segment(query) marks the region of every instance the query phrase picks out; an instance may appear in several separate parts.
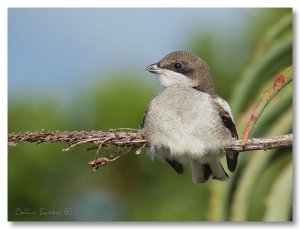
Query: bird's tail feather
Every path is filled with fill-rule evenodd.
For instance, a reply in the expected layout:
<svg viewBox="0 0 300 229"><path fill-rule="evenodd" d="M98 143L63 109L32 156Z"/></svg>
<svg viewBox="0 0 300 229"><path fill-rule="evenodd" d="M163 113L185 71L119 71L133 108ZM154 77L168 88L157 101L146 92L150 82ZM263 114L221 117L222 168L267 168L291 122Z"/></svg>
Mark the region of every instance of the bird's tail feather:
<svg viewBox="0 0 300 229"><path fill-rule="evenodd" d="M233 150L231 151L227 151L226 154L227 166L230 171L230 172L234 172L236 168L238 159L239 153L238 151Z"/></svg>
<svg viewBox="0 0 300 229"><path fill-rule="evenodd" d="M207 181L211 174L212 176L213 174L213 178L216 179L223 181L228 179L228 176L218 159L213 159L215 160L212 160L207 163L202 163L196 160L191 160L190 162L192 170L192 178L195 183L203 183Z"/></svg>

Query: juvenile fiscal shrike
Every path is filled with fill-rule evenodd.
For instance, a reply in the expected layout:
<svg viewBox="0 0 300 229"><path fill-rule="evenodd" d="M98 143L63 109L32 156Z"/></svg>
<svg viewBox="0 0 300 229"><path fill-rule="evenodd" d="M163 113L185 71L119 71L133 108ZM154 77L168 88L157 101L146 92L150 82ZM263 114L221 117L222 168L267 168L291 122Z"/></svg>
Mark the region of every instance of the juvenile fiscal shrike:
<svg viewBox="0 0 300 229"><path fill-rule="evenodd" d="M149 65L146 69L150 72L158 75L159 82L163 89L150 103L145 113L142 128L142 134L150 143L148 152L152 158L157 157L167 162L175 169L177 173L182 174L184 170L182 164L189 161L191 165L193 181L197 183L204 183L212 174L213 178L224 181L229 178L218 159L220 157L226 153L227 164L229 171L234 172L237 164L238 152L234 151L225 151L224 147L239 138L236 129L233 119L230 108L227 102L214 93L210 70L208 64L194 54L184 51L177 51L169 54L157 63Z"/></svg>

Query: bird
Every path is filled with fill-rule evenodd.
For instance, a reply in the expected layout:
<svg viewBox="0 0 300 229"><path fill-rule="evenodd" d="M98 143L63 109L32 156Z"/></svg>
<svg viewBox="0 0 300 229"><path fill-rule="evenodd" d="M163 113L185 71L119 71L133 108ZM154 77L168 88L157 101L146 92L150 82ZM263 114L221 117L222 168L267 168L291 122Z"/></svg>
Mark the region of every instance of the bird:
<svg viewBox="0 0 300 229"><path fill-rule="evenodd" d="M238 139L238 135L231 111L230 107L226 101L215 93L214 90L210 68L206 62L195 54L187 51L174 51L162 58L159 62L150 65L145 69L149 72L155 74L162 89L150 102L144 114L143 121L141 125L141 135L150 143L147 148L147 152L151 158L158 158L167 163L179 174L184 174L184 163L190 163L192 174L192 179L194 183L205 183L210 177L222 181L226 181L229 177L219 160L222 156L226 155L227 167L230 172L235 172L237 164L239 152L234 150L225 150L225 147Z"/></svg>

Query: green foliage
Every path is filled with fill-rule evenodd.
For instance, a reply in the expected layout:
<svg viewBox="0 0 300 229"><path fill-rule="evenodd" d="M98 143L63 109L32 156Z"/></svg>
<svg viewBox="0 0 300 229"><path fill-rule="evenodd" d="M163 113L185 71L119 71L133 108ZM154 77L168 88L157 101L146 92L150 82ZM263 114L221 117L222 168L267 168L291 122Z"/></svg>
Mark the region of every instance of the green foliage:
<svg viewBox="0 0 300 229"><path fill-rule="evenodd" d="M8 220L134 220L189 221L287 221L292 219L292 153L291 149L241 153L237 170L230 178L228 182L209 181L203 185L197 185L191 182L191 172L187 165L183 175L179 176L164 163L157 161L152 162L145 154L138 156L132 153L102 168L93 175L87 163L95 158L95 151L87 151L82 146L70 152L60 152L65 146L61 144L39 145L24 143L13 147L9 147L8 160ZM292 63L292 9L275 9L266 11L260 10L252 10L250 16L251 22L248 34L234 36L236 40L229 45L224 43L221 37L206 34L204 39L195 38L188 45L210 64L214 78L216 92L230 101L240 136L251 114L253 107L259 96L277 73ZM104 79L94 82L84 95L80 94L69 105L63 105L58 101L44 98L42 103L30 96L23 96L17 101L9 100L8 127L9 132L31 131L43 129L54 130L105 130L124 127L138 128L148 103L157 91L154 79L142 79L134 73L127 74L114 72ZM254 128L251 137L258 137L287 133L292 131L292 100L293 88L290 84L278 94L266 108ZM41 209L61 211L62 215L38 214ZM28 210L37 214L17 214L17 209ZM72 208L72 214L62 214L65 208Z"/></svg>
<svg viewBox="0 0 300 229"><path fill-rule="evenodd" d="M123 72L119 74L114 74L109 77L115 79L111 81L106 80L102 85L95 84L94 88L92 88L92 92L90 98L93 102L94 112L98 115L94 117L93 123L98 129L105 130L121 128L133 128L137 129L142 122L142 118L145 111L145 106L154 94L154 87L149 84L147 88L144 82L138 79L139 76L133 77L133 73L124 74ZM128 104L130 104L130 108L129 110ZM97 98L96 102L94 98Z"/></svg>
<svg viewBox="0 0 300 229"><path fill-rule="evenodd" d="M255 221L267 220L268 221L285 221L291 219L292 205L292 197L291 193L292 187L291 177L287 178L291 171L281 170L292 162L291 150L272 150L265 152L258 152L244 153L240 156L238 170L233 176L234 178L227 184L222 185L216 184L212 184L212 190L218 189L218 192L226 193L219 200L222 211L217 215L213 214L212 220ZM265 84L274 79L275 74L292 63L292 54L291 11L280 18L267 32L258 46L261 50L256 49L255 58L248 64L235 88L231 102L234 115L237 117L237 124L240 134L243 129L250 116L258 94L262 92ZM263 113L258 122L252 134L253 137L279 135L285 133L290 132L292 128L292 86L289 86L277 95ZM289 186L285 188L288 192L284 193L279 190L279 185L284 183ZM281 204L277 199L288 199L284 209L281 209ZM216 197L212 196L211 202L217 202ZM277 177L284 177L277 182ZM286 181L282 181L285 177Z"/></svg>
<svg viewBox="0 0 300 229"><path fill-rule="evenodd" d="M269 221L287 221L292 219L292 216L290 215L292 202L292 197L293 189L292 191L293 183L293 176L292 172L293 168L292 164L290 161L284 168L280 167L281 171L281 172L276 180L273 185L270 193L266 200L267 204L266 202L267 213L265 216L264 220Z"/></svg>

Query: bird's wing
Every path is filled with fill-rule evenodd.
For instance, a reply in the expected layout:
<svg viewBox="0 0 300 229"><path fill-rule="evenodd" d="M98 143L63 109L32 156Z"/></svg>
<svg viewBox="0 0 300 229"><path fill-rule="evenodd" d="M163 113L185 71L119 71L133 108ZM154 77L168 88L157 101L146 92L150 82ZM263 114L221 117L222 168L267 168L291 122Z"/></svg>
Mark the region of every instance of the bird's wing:
<svg viewBox="0 0 300 229"><path fill-rule="evenodd" d="M214 96L214 100L219 116L221 119L224 126L230 131L231 135L234 139L238 139L238 136L235 124L234 123L230 108L227 102L220 97L218 96ZM232 172L234 172L236 168L239 152L234 150L229 150L231 151L226 151L226 157L228 169Z"/></svg>
<svg viewBox="0 0 300 229"><path fill-rule="evenodd" d="M142 123L140 125L141 130L144 126L145 122L145 121L149 108L150 105L149 104L145 111L143 117Z"/></svg>
<svg viewBox="0 0 300 229"><path fill-rule="evenodd" d="M223 181L229 178L223 167L219 161L217 160L219 159L214 159L207 163L202 163L196 160L191 160L190 162L192 170L192 177L194 182L197 183L205 183L212 174L213 176L213 178L216 179Z"/></svg>

